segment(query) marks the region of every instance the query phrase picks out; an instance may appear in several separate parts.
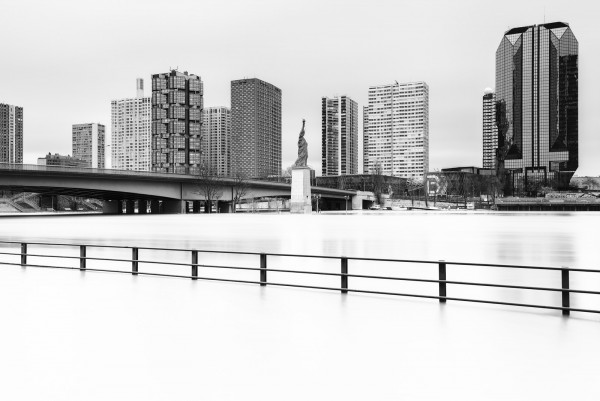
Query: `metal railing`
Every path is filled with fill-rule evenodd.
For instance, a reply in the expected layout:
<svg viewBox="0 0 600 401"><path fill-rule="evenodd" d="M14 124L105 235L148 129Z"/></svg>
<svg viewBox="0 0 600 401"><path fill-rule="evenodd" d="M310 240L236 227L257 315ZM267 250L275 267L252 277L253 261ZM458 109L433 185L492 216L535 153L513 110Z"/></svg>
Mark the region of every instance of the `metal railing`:
<svg viewBox="0 0 600 401"><path fill-rule="evenodd" d="M563 315L569 315L571 311L577 312L600 313L597 309L571 307L571 294L600 295L600 291L595 291L570 288L570 272L600 273L600 270L565 267L532 266L439 261L314 255L206 250L171 248L115 246L111 245L32 242L0 241L0 251L9 247L20 246L20 252L0 252L2 256L20 256L20 262L10 262L0 258L0 265L11 265L24 267L33 267L121 273L136 275L187 278L194 280L205 280L290 287L339 291L344 294L355 293L402 296L419 298L436 299L441 303L448 301L455 301L556 310L561 310ZM452 265L490 268L541 270L555 272L561 281L561 287L547 287L467 281L447 280L447 267ZM448 296L448 285L485 287L561 293L561 305L537 304ZM418 264L437 265L437 279L373 275L369 274L354 274L350 272L349 261L378 262L391 262L397 264ZM428 283L437 286L437 295L421 294L353 288L349 286L353 278L422 283ZM268 257L301 258L328 260L339 260L339 272L331 272L274 268L268 268ZM305 285L297 283L268 281L268 273L286 273L302 275L339 277L339 287L320 285ZM237 255L258 256L258 265L253 267L199 264L199 254ZM256 280L249 280L199 276L199 267L206 269L223 269L258 272ZM185 252L189 254L189 262L160 261L140 259L140 250L148 251ZM190 268L190 275L166 273L146 272L140 270L140 264L153 265L181 266ZM129 258L90 257L86 251L91 248L120 249L128 249L132 252ZM67 255L44 254L27 251L29 245L79 249L79 256ZM74 267L29 263L28 257L68 259L78 261L78 266ZM119 270L107 268L90 268L87 263L92 260L106 262L124 262L130 264L130 270Z"/></svg>

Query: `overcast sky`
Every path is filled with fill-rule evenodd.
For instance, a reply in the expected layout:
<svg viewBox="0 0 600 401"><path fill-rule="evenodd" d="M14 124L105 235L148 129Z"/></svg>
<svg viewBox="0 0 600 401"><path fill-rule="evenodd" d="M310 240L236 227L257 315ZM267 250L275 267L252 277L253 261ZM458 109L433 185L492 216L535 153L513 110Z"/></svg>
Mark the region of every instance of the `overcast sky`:
<svg viewBox="0 0 600 401"><path fill-rule="evenodd" d="M579 42L579 175L600 175L600 73L600 33L597 27L600 8L595 1L541 1L423 0L359 1L307 0L223 1L151 0L53 1L0 0L0 34L2 38L0 65L0 102L24 106L24 163L33 163L47 152L71 154L71 124L97 122L105 124L110 133L110 100L135 96L135 79L142 76L149 96L150 76L176 67L201 76L204 83L204 106L230 106L230 81L254 76L280 87L283 97L283 168L294 163L297 154L296 142L303 117L307 119L306 136L309 146L309 163L320 173L320 97L346 94L366 106L368 86L394 82L426 81L430 89L430 170L461 165L482 166L482 97L485 87L495 87L495 52L504 32L512 27L555 21L568 22Z"/></svg>

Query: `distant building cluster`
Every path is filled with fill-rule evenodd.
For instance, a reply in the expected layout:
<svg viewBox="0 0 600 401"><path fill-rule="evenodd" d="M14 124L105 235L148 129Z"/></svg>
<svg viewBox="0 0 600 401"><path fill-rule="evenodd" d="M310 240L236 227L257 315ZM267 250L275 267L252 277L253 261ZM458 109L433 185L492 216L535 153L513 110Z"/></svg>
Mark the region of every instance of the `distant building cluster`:
<svg viewBox="0 0 600 401"><path fill-rule="evenodd" d="M208 173L217 176L273 179L282 176L282 89L257 78L246 78L231 81L231 106L204 107L204 83L199 75L171 70L151 75L151 96L144 96L144 81L138 77L135 97L113 100L111 104L111 144L105 143L105 126L98 123L74 124L72 128L72 157L48 153L38 164L105 168L105 150L110 146L111 167L117 169L182 174ZM540 186L565 189L578 167L578 43L569 25L560 21L514 28L505 32L496 51L495 89L485 89L482 100L482 166L488 176L493 172L507 193L534 193ZM374 174L423 182L429 171L429 85L422 81L400 83L396 82L368 87L368 104L359 109L358 103L348 95L321 97L321 176L326 177L355 176ZM23 108L0 103L0 163L23 163ZM362 143L362 165L359 159L359 143ZM362 139L359 134L362 113Z"/></svg>

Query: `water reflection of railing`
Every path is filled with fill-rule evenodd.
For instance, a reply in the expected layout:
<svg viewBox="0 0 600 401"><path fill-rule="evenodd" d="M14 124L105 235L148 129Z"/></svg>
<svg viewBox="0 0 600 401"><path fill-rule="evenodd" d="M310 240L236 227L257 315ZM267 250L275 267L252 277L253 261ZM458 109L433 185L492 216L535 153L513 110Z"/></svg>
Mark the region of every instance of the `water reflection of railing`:
<svg viewBox="0 0 600 401"><path fill-rule="evenodd" d="M0 249L20 246L20 251L8 252L0 252L0 255L20 257L19 261L0 260L0 265L64 269L169 277L188 278L194 280L208 280L241 283L339 291L343 293L359 293L435 299L442 303L449 301L457 301L536 308L562 311L562 315L569 315L571 311L579 312L600 313L597 309L571 307L571 294L600 295L600 291L595 291L570 288L570 272L593 273L600 273L600 270L564 267L554 267L436 261L356 257L247 252L148 247L131 247L106 245L33 242L0 241ZM552 271L560 275L561 287L551 287L505 284L469 281L447 280L447 268L451 265L458 266L485 267ZM447 285L471 286L561 293L561 306L525 303L447 296ZM380 263L437 265L437 279L359 274L349 273L349 261L358 261ZM437 295L433 295L373 290L349 287L353 278L437 284ZM289 258L304 258L339 261L339 272L331 272L274 268L269 268L267 263L268 257ZM307 285L296 283L268 281L268 273L285 273L303 275L340 277L339 286ZM258 256L257 267L204 264L199 263L198 254L235 255ZM198 268L238 270L258 272L258 280L248 280L202 276L198 274ZM189 263L139 259L140 250L174 253L188 253ZM151 272L139 270L141 264L150 265L161 265L185 267L190 269L190 275ZM89 257L87 251L92 248L112 250L130 250L131 258ZM79 249L79 256L59 254L28 252L28 245L34 246ZM28 258L41 258L71 259L78 262L78 267L28 263ZM127 271L107 268L89 268L87 261L97 261L117 263L126 263L131 266Z"/></svg>

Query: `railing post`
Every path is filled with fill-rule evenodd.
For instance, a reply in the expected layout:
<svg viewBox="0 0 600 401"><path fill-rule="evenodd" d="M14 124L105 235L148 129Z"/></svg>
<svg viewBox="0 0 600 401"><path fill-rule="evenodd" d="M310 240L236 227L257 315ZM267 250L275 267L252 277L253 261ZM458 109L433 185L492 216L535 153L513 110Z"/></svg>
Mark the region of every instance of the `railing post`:
<svg viewBox="0 0 600 401"><path fill-rule="evenodd" d="M447 294L446 289L446 265L445 261L441 260L440 260L438 265L439 269L439 302L441 303L445 303Z"/></svg>
<svg viewBox="0 0 600 401"><path fill-rule="evenodd" d="M86 269L86 246L84 245L80 245L80 270L82 270L82 271Z"/></svg>
<svg viewBox="0 0 600 401"><path fill-rule="evenodd" d="M138 263L139 257L138 258L139 253L139 249L134 247L133 249L132 247L132 273L133 275L137 275L139 266L139 261Z"/></svg>
<svg viewBox="0 0 600 401"><path fill-rule="evenodd" d="M341 292L343 293L347 293L348 285L348 258L342 256L341 261Z"/></svg>
<svg viewBox="0 0 600 401"><path fill-rule="evenodd" d="M25 243L21 243L21 266L24 267L27 265L27 244Z"/></svg>
<svg viewBox="0 0 600 401"><path fill-rule="evenodd" d="M566 267L561 268L562 290L563 288L562 295L562 308L570 308L570 302L569 279L569 269ZM570 315L570 309L563 309L562 314L566 316Z"/></svg>
<svg viewBox="0 0 600 401"><path fill-rule="evenodd" d="M267 255L265 254L260 254L260 285L262 286L266 286L267 284Z"/></svg>
<svg viewBox="0 0 600 401"><path fill-rule="evenodd" d="M192 259L191 272L192 278L193 280L197 280L198 272L198 251L194 250L192 250Z"/></svg>

